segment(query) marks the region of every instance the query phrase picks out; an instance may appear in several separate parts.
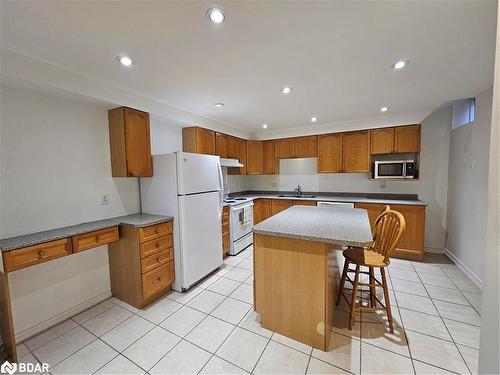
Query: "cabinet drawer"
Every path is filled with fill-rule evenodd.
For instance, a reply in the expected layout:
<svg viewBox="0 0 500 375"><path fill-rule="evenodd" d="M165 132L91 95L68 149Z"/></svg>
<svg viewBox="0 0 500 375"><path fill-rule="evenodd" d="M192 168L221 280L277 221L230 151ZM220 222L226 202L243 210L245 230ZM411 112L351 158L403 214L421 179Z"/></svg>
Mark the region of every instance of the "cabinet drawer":
<svg viewBox="0 0 500 375"><path fill-rule="evenodd" d="M3 253L4 266L6 272L10 272L55 259L71 254L71 242L66 238L59 240L45 243Z"/></svg>
<svg viewBox="0 0 500 375"><path fill-rule="evenodd" d="M172 233L172 222L166 222L168 223L163 223L143 228L139 228L139 239L141 243Z"/></svg>
<svg viewBox="0 0 500 375"><path fill-rule="evenodd" d="M80 252L89 249L107 244L118 240L119 236L118 227L109 228L97 231L91 232L76 236L72 237L73 252Z"/></svg>
<svg viewBox="0 0 500 375"><path fill-rule="evenodd" d="M141 262L141 269L142 273L146 273L160 266L173 260L173 248L168 248L170 249L163 250L157 253L142 259Z"/></svg>
<svg viewBox="0 0 500 375"><path fill-rule="evenodd" d="M166 236L160 237L154 240L143 243L140 246L141 258L147 257L160 251L165 250L173 245L173 238L172 234Z"/></svg>
<svg viewBox="0 0 500 375"><path fill-rule="evenodd" d="M171 285L174 280L174 271L173 262L170 262L153 270L142 275L142 282L143 298L146 299L152 296Z"/></svg>

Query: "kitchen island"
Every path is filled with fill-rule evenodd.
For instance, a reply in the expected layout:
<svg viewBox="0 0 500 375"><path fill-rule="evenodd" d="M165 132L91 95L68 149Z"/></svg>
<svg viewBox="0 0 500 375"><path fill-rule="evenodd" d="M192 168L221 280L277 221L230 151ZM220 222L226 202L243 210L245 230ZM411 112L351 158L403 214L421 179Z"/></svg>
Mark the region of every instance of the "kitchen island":
<svg viewBox="0 0 500 375"><path fill-rule="evenodd" d="M372 242L372 238L367 211L362 209L318 207L306 206L293 206L254 226L254 292L255 310L261 314L262 327L276 332L319 349L326 351L329 343L335 305L335 298L340 275L336 250L340 250L345 246L367 246Z"/></svg>

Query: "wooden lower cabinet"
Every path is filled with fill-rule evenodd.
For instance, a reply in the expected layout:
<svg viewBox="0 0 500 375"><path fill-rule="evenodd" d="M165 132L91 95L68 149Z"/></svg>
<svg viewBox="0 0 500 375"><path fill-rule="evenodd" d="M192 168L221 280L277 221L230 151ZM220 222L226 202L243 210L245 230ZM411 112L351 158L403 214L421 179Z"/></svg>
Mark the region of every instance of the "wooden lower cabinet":
<svg viewBox="0 0 500 375"><path fill-rule="evenodd" d="M406 221L406 229L401 238L392 257L413 260L422 260L424 256L425 224L425 206L417 205L390 205L391 209L400 212L404 217ZM384 204L360 203L356 203L355 208L367 209L369 218L373 230L373 225L377 217L385 206Z"/></svg>
<svg viewBox="0 0 500 375"><path fill-rule="evenodd" d="M271 205L271 209L272 215L276 215L276 214L289 208L293 206L293 200L283 199L273 199Z"/></svg>
<svg viewBox="0 0 500 375"><path fill-rule="evenodd" d="M223 256L225 256L229 253L230 247L229 225L229 208L230 207L227 206L223 207L222 220L222 244Z"/></svg>
<svg viewBox="0 0 500 375"><path fill-rule="evenodd" d="M173 247L173 221L141 228L125 225L120 225L120 240L108 246L111 287L113 296L139 309L149 304L170 290L172 284L175 279Z"/></svg>
<svg viewBox="0 0 500 375"><path fill-rule="evenodd" d="M273 215L272 212L272 200L270 199L255 199L254 201L253 212L254 224L257 224L265 220Z"/></svg>

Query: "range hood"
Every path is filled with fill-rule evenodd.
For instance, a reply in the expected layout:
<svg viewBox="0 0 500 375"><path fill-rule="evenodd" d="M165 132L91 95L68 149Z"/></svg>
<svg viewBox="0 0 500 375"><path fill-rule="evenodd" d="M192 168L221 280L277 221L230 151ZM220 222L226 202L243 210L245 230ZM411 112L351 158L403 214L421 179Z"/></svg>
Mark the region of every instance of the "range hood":
<svg viewBox="0 0 500 375"><path fill-rule="evenodd" d="M220 158L220 162L222 167L243 167L244 165L240 163L238 159L234 159Z"/></svg>

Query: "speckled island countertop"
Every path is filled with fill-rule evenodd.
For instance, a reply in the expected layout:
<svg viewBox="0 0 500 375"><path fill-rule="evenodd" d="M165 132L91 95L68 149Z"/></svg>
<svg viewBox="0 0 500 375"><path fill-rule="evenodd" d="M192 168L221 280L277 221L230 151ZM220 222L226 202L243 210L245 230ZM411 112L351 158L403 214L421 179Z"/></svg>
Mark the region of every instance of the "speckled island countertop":
<svg viewBox="0 0 500 375"><path fill-rule="evenodd" d="M45 231L8 238L0 240L0 248L2 252L4 252L35 245L60 239L74 236L94 231L113 227L119 225L115 221L108 219L95 221Z"/></svg>
<svg viewBox="0 0 500 375"><path fill-rule="evenodd" d="M340 245L361 246L368 246L372 241L372 236L367 211L363 209L341 208L332 209L328 207L300 206L293 206L267 219L253 227L253 233L258 234L299 239Z"/></svg>
<svg viewBox="0 0 500 375"><path fill-rule="evenodd" d="M129 225L138 228L170 221L174 218L169 216L165 216L146 214L132 214L118 217L90 222L34 233L3 239L0 240L0 250L4 252L35 245L56 240L112 227L119 225Z"/></svg>
<svg viewBox="0 0 500 375"><path fill-rule="evenodd" d="M173 220L173 217L167 216L148 214L138 213L139 214L134 214L117 217L110 219L121 225L127 225L132 226L138 228L166 222Z"/></svg>

